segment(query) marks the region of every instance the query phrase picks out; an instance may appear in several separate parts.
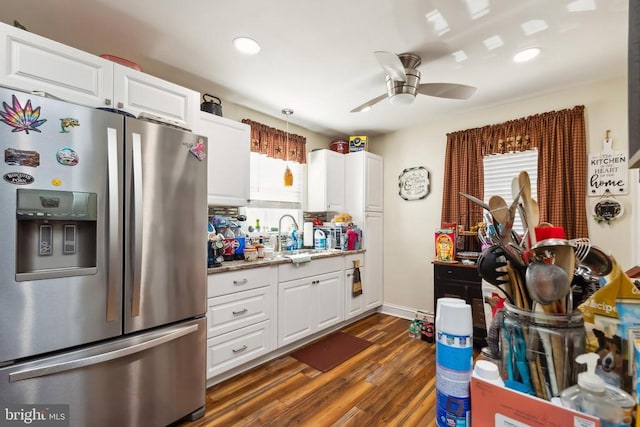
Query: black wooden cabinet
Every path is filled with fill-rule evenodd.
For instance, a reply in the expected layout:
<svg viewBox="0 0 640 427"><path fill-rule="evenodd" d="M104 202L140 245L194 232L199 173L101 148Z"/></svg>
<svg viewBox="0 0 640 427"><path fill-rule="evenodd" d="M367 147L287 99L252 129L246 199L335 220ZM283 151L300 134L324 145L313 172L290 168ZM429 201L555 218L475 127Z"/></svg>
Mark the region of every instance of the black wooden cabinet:
<svg viewBox="0 0 640 427"><path fill-rule="evenodd" d="M440 264L434 261L434 306L438 298L447 297L451 297L464 299L471 307L472 311L474 345L479 348L486 346L486 337L487 333L481 284L481 279L475 265L451 264Z"/></svg>

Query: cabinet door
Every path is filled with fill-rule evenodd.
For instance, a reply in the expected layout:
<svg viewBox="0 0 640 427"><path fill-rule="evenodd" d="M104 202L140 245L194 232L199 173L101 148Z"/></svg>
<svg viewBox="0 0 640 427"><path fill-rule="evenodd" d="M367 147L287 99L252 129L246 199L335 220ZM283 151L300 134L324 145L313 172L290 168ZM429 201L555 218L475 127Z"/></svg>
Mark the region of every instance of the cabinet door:
<svg viewBox="0 0 640 427"><path fill-rule="evenodd" d="M174 122L178 125L192 130L196 128L199 111L199 94L195 91L118 64L114 64L114 89L115 107L124 110L137 116L143 112L151 114Z"/></svg>
<svg viewBox="0 0 640 427"><path fill-rule="evenodd" d="M381 212L383 211L383 162L382 157L370 153L366 153L365 164L365 175L364 179L365 195L365 210Z"/></svg>
<svg viewBox="0 0 640 427"><path fill-rule="evenodd" d="M280 283L278 293L278 346L283 346L291 343L310 334L314 331L314 316L312 307L314 306L314 289L315 285L310 278L304 278Z"/></svg>
<svg viewBox="0 0 640 427"><path fill-rule="evenodd" d="M112 104L113 84L113 63L102 58L5 24L0 22L0 84L26 91L43 91L64 100L92 107L106 106Z"/></svg>
<svg viewBox="0 0 640 427"><path fill-rule="evenodd" d="M370 309L382 305L383 301L383 282L384 276L383 265L384 261L383 246L383 214L376 212L366 212L364 217L363 240L363 246L366 250L365 254L365 262L366 268L364 272L363 283L363 292L365 300L365 309Z"/></svg>
<svg viewBox="0 0 640 427"><path fill-rule="evenodd" d="M345 318L348 319L354 317L363 312L364 308L364 294L361 294L353 298L352 288L354 269L351 268L345 271ZM363 278L365 269L362 267L360 267L361 279Z"/></svg>
<svg viewBox="0 0 640 427"><path fill-rule="evenodd" d="M201 112L197 129L198 133L208 138L208 206L246 206L249 198L250 156L250 126L245 124L204 112Z"/></svg>
<svg viewBox="0 0 640 427"><path fill-rule="evenodd" d="M307 193L308 197L307 210L312 211L331 211L333 212L344 211L345 203L345 159L344 155L330 150L320 150L309 153L308 158L307 172L308 180L308 189Z"/></svg>
<svg viewBox="0 0 640 427"><path fill-rule="evenodd" d="M344 301L342 272L331 273L320 276L315 276L312 281L314 285L314 296L313 300L315 308L315 331L319 331L332 325L338 323L344 319Z"/></svg>
<svg viewBox="0 0 640 427"><path fill-rule="evenodd" d="M344 210L345 200L345 168L344 155L340 153L334 152L329 150L327 158L327 179L326 183L327 211L338 212Z"/></svg>

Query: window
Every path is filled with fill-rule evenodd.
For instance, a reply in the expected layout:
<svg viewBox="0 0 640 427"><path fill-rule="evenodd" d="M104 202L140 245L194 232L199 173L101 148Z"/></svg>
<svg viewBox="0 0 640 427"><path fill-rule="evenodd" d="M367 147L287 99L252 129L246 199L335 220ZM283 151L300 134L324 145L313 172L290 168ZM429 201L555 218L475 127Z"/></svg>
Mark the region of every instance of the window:
<svg viewBox="0 0 640 427"><path fill-rule="evenodd" d="M250 198L252 206L270 207L265 202L283 202L288 203L287 207L301 208L303 197L304 165L296 162L277 159L261 154L254 152L250 152ZM293 185L290 187L284 187L284 175L287 164L293 174Z"/></svg>
<svg viewBox="0 0 640 427"><path fill-rule="evenodd" d="M537 172L538 150L533 150L521 151L502 154L495 154L483 157L484 171L484 190L485 200L488 200L491 196L498 195L504 198L509 206L513 200L512 189L512 182L513 178L517 178L521 171L525 171L529 174L531 185L531 193L533 198L537 198ZM523 234L523 228L520 216L517 214L514 221L513 230L519 234Z"/></svg>

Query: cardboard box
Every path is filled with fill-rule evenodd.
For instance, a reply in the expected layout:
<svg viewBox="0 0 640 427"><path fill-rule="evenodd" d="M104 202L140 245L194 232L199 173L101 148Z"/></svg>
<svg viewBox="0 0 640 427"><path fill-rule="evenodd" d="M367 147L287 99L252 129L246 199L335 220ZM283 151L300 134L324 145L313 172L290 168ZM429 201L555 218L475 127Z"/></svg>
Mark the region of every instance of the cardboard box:
<svg viewBox="0 0 640 427"><path fill-rule="evenodd" d="M596 427L602 427L598 418L556 405L548 401L503 387L495 385L472 376L470 389L471 413L472 426L519 427L569 427L573 426Z"/></svg>
<svg viewBox="0 0 640 427"><path fill-rule="evenodd" d="M367 143L368 145L368 137L366 136L350 136L349 141L349 152L365 151L368 150Z"/></svg>
<svg viewBox="0 0 640 427"><path fill-rule="evenodd" d="M437 261L448 262L455 262L456 240L456 233L454 229L441 229L436 231L435 236L435 258Z"/></svg>

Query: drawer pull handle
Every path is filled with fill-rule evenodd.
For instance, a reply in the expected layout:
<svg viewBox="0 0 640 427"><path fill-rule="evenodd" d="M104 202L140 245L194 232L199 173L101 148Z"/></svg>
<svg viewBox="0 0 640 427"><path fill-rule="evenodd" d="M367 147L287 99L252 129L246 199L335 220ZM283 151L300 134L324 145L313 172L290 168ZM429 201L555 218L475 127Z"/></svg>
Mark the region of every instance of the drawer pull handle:
<svg viewBox="0 0 640 427"><path fill-rule="evenodd" d="M239 315L244 314L248 312L248 309L246 308L243 309L238 311L232 311L232 314L235 315Z"/></svg>
<svg viewBox="0 0 640 427"><path fill-rule="evenodd" d="M244 351L248 349L247 345L243 345L243 346L237 349L232 349L232 351L234 354L239 353Z"/></svg>
<svg viewBox="0 0 640 427"><path fill-rule="evenodd" d="M248 279L244 278L245 279L238 280L234 280L233 283L235 285L242 285L247 283L248 281Z"/></svg>
<svg viewBox="0 0 640 427"><path fill-rule="evenodd" d="M352 273L348 273L347 276L348 277L350 277L354 275Z"/></svg>

